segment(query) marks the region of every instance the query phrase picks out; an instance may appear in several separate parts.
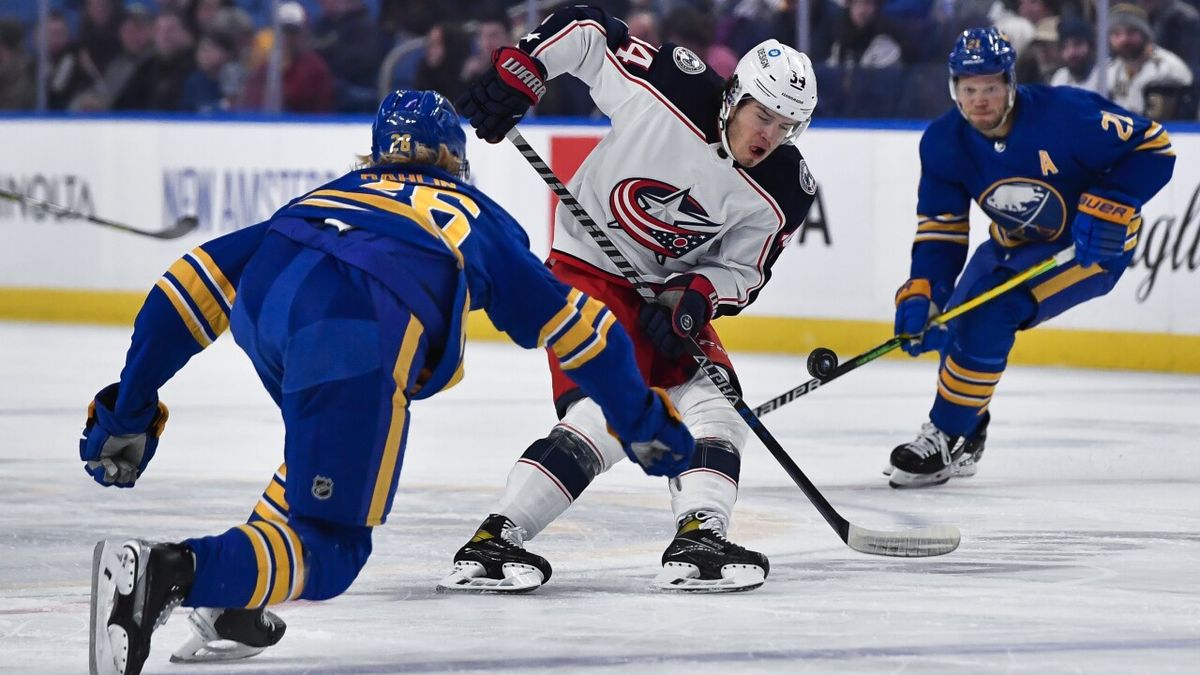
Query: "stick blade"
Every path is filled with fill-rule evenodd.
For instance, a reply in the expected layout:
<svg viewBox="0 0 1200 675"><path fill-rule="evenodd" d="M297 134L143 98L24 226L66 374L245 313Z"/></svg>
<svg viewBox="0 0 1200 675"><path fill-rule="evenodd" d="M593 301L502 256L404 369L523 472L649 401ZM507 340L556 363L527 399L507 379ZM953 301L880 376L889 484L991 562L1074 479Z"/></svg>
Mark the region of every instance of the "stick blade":
<svg viewBox="0 0 1200 675"><path fill-rule="evenodd" d="M191 216L185 216L180 218L167 229L153 233L147 232L152 237L166 240L179 238L188 234L195 230L199 224L198 218Z"/></svg>
<svg viewBox="0 0 1200 675"><path fill-rule="evenodd" d="M850 548L863 553L895 557L928 557L942 555L952 552L959 546L961 539L960 531L955 527L947 525L929 527L897 532L890 532L866 529L850 524L846 542Z"/></svg>

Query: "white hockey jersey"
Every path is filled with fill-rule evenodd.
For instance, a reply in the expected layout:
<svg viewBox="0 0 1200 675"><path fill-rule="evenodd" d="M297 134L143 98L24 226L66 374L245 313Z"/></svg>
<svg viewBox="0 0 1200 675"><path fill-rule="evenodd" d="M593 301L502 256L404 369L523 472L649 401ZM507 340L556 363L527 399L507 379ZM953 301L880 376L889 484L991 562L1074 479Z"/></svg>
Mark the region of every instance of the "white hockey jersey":
<svg viewBox="0 0 1200 675"><path fill-rule="evenodd" d="M645 281L655 285L683 273L701 273L711 281L717 292L715 315L735 314L751 303L768 280L773 262L804 220L817 188L798 149L784 144L751 170L736 165L720 147L717 122L725 82L691 51L669 43L657 48L628 35L627 25L597 9L579 6L556 11L517 44L544 64L549 79L568 72L586 83L598 108L611 119L612 128L582 164L568 186L597 224L607 224L609 236ZM556 214L551 260L567 257L615 276L620 273L561 203Z"/></svg>

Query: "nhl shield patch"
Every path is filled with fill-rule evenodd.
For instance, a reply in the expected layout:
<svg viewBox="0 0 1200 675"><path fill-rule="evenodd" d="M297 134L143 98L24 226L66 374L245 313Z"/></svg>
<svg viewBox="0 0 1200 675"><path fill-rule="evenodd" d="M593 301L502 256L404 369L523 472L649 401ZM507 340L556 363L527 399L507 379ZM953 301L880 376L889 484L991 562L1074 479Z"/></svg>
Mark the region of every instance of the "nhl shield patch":
<svg viewBox="0 0 1200 675"><path fill-rule="evenodd" d="M318 475L314 477L312 487L312 495L319 500L327 500L332 496L333 488L333 479L324 476Z"/></svg>

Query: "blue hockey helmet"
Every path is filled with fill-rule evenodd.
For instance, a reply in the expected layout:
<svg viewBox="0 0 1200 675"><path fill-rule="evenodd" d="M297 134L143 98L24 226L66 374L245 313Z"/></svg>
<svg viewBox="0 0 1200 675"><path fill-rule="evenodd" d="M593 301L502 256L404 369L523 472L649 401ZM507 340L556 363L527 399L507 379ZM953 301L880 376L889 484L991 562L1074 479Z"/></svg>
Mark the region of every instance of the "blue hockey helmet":
<svg viewBox="0 0 1200 675"><path fill-rule="evenodd" d="M455 108L444 96L433 90L396 90L387 96L380 104L372 129L371 159L376 162L387 155L428 162L438 157L443 147L459 161L460 171L465 177L467 163L466 156L466 136ZM426 148L425 157L421 158L421 148Z"/></svg>
<svg viewBox="0 0 1200 675"><path fill-rule="evenodd" d="M966 29L959 37L948 57L950 96L957 103L956 81L960 77L999 74L1004 74L1009 90L1008 105L1010 109L1015 99L1016 87L1015 66L1017 58L1016 50L1003 32L994 27Z"/></svg>

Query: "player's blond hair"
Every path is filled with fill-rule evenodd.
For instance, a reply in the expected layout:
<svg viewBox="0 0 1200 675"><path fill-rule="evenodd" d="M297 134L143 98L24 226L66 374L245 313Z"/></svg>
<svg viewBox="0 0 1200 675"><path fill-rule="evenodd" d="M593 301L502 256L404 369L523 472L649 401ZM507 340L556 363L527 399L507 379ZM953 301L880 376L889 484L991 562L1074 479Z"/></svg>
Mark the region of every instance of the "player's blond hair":
<svg viewBox="0 0 1200 675"><path fill-rule="evenodd" d="M443 144L435 150L423 144L417 144L415 152L405 155L392 153L382 154L378 160L373 159L371 155L358 155L359 164L358 168L363 169L384 165L407 164L431 165L442 169L454 175L458 175L462 167L462 160L456 156Z"/></svg>

